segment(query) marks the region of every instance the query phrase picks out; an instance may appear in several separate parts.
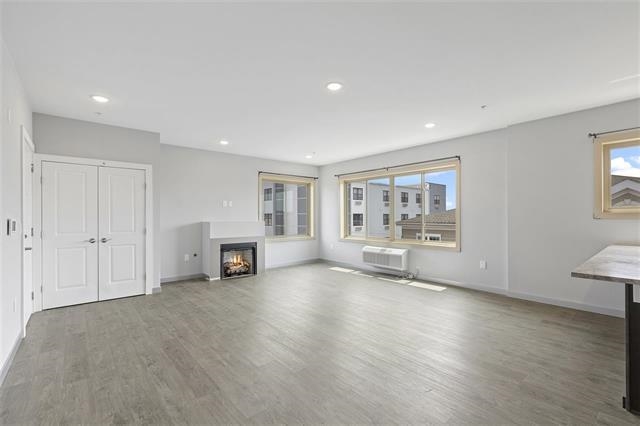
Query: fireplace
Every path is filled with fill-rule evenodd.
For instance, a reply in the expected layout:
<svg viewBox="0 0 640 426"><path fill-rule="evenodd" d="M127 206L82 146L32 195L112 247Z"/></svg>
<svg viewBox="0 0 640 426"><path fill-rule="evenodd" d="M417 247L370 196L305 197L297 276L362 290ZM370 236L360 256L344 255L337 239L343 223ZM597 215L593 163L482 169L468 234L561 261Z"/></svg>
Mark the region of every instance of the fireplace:
<svg viewBox="0 0 640 426"><path fill-rule="evenodd" d="M220 279L235 278L254 275L257 273L257 242L249 242L245 243L220 244Z"/></svg>

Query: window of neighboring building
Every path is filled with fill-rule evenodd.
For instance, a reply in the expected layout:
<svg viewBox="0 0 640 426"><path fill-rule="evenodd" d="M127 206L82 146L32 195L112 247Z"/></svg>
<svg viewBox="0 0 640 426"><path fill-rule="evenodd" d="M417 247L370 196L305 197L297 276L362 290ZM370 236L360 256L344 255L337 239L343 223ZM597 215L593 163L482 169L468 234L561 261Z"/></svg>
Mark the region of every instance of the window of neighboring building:
<svg viewBox="0 0 640 426"><path fill-rule="evenodd" d="M603 135L596 137L594 144L595 172L595 195L594 218L640 218L640 130L634 130Z"/></svg>
<svg viewBox="0 0 640 426"><path fill-rule="evenodd" d="M353 200L363 201L363 188L359 187L354 187L353 190Z"/></svg>
<svg viewBox="0 0 640 426"><path fill-rule="evenodd" d="M264 220L266 237L282 239L295 238L310 238L314 237L313 198L315 187L315 179L311 178L261 173L259 179L263 195L259 206L261 214Z"/></svg>
<svg viewBox="0 0 640 426"><path fill-rule="evenodd" d="M369 171L340 176L341 211L340 234L342 238L358 240L378 240L382 238L389 241L460 249L460 211L458 207L460 200L459 180L460 160L455 158L450 160L386 168L379 171ZM367 202L355 201L356 197ZM416 203L409 203L410 199L415 199Z"/></svg>

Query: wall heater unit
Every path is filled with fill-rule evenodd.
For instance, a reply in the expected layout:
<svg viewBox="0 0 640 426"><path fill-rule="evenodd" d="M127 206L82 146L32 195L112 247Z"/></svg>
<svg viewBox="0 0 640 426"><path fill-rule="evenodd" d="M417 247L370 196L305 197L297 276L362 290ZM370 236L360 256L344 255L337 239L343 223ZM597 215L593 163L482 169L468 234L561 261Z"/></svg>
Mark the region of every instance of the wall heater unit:
<svg viewBox="0 0 640 426"><path fill-rule="evenodd" d="M389 248L370 246L365 246L362 250L362 256L363 262L376 267L386 269L402 272L408 271L408 249Z"/></svg>

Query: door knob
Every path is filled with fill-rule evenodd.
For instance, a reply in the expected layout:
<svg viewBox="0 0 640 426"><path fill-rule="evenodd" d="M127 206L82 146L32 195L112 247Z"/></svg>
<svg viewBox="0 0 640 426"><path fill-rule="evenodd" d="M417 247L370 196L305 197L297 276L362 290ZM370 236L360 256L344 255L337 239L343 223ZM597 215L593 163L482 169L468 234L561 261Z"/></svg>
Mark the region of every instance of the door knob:
<svg viewBox="0 0 640 426"><path fill-rule="evenodd" d="M88 240L85 241L91 243L92 243L92 244L96 242L96 239L95 238L91 238Z"/></svg>
<svg viewBox="0 0 640 426"><path fill-rule="evenodd" d="M105 243L111 240L111 238L109 238L103 237L101 240L102 243Z"/></svg>

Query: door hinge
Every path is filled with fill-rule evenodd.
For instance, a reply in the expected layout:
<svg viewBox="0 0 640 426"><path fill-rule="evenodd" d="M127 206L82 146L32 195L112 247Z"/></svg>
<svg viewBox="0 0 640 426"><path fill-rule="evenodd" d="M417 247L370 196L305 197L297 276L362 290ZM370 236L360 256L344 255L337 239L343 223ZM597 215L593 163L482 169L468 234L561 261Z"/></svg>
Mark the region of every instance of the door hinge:
<svg viewBox="0 0 640 426"><path fill-rule="evenodd" d="M41 229L40 236L41 240L43 237L43 232Z"/></svg>
<svg viewBox="0 0 640 426"><path fill-rule="evenodd" d="M32 162L30 165L30 170L32 174L34 171L34 165Z"/></svg>
<svg viewBox="0 0 640 426"><path fill-rule="evenodd" d="M34 293L32 290L31 295L31 300L34 300Z"/></svg>
<svg viewBox="0 0 640 426"><path fill-rule="evenodd" d="M34 235L34 229L35 228L31 227L31 232L30 230L31 236L32 238Z"/></svg>
<svg viewBox="0 0 640 426"><path fill-rule="evenodd" d="M44 177L40 176L40 180L41 186L43 183L43 178Z"/></svg>
<svg viewBox="0 0 640 426"><path fill-rule="evenodd" d="M147 228L144 228L143 230L143 234L146 235L147 233Z"/></svg>
<svg viewBox="0 0 640 426"><path fill-rule="evenodd" d="M147 184L145 181L144 186L145 191L147 188Z"/></svg>
<svg viewBox="0 0 640 426"><path fill-rule="evenodd" d="M42 294L43 292L43 286L41 284L40 290Z"/></svg>

